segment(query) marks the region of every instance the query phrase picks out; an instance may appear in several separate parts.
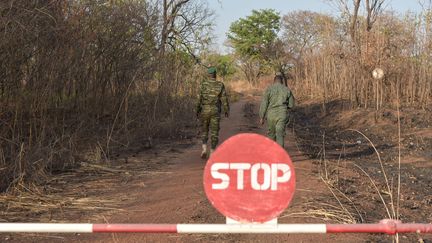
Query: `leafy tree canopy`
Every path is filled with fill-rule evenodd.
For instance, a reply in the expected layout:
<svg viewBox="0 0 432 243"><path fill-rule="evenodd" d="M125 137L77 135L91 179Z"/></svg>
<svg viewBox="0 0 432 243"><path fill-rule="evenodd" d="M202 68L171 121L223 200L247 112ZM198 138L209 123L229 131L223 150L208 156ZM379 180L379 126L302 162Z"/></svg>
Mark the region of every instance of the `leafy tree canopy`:
<svg viewBox="0 0 432 243"><path fill-rule="evenodd" d="M242 18L231 24L229 32L227 35L233 47L239 55L246 57L263 58L263 52L270 47L276 38L280 28L280 15L275 10L269 9L263 10L253 10L252 14L246 18Z"/></svg>
<svg viewBox="0 0 432 243"><path fill-rule="evenodd" d="M210 63L217 68L218 72L218 75L222 77L224 79L236 73L237 69L236 68L235 59L230 55L211 54L208 58Z"/></svg>

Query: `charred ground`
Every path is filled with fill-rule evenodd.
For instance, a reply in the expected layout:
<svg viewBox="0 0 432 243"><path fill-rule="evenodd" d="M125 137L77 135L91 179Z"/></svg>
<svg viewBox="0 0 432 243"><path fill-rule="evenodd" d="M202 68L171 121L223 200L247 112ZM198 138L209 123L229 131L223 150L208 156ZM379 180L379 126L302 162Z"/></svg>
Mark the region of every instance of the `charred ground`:
<svg viewBox="0 0 432 243"><path fill-rule="evenodd" d="M389 109L378 111L371 109L356 109L352 110L348 102L337 101L327 104L327 113L323 113L322 104L309 102L296 108L292 114L290 127L295 133L299 147L302 151L315 161L317 174L322 177L324 182L344 194L359 211L357 220L361 222L376 222L384 218L393 217L399 213L399 219L405 222L432 222L432 190L430 186L432 182L432 157L430 152L432 147L432 133L431 122L432 114L430 110L401 109L400 116L401 131L400 144L400 158L401 162L400 175L400 199L398 203L399 151L398 120L397 111ZM427 242L418 236L410 235L409 242L420 241Z"/></svg>

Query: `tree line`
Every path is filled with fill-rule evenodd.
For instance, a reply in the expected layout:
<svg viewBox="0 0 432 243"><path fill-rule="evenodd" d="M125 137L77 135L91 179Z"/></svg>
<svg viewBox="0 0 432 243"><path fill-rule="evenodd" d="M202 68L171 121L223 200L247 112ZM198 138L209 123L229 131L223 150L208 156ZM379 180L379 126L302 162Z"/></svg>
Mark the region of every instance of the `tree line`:
<svg viewBox="0 0 432 243"><path fill-rule="evenodd" d="M339 10L339 15L334 15L305 11L294 11L284 15L272 9L255 10L248 16L233 23L227 36L233 52L231 56L236 59L239 68L249 82L256 84L263 75L279 72L285 73L295 91L308 97L321 100L325 111L325 104L332 99L349 100L353 107L375 108L379 110L384 107L394 107L398 105L422 108L430 108L432 98L431 37L432 6L431 1L423 1L423 11L419 13L410 13L402 14L386 10L387 0L328 0L327 2ZM385 77L379 80L372 79L372 71L376 68L384 69Z"/></svg>

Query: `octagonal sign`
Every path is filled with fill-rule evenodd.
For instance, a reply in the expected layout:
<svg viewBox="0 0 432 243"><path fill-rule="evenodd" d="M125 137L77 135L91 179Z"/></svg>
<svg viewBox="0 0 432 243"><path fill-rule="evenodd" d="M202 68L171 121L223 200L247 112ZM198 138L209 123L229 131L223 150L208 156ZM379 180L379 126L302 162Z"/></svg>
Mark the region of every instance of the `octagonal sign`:
<svg viewBox="0 0 432 243"><path fill-rule="evenodd" d="M206 165L204 173L204 186L206 194L209 200L216 209L225 216L240 222L249 223L262 223L270 221L278 217L288 206L294 194L295 188L295 174L292 162L286 151L280 146L272 140L257 134L241 134L233 137L224 142L211 156Z"/></svg>

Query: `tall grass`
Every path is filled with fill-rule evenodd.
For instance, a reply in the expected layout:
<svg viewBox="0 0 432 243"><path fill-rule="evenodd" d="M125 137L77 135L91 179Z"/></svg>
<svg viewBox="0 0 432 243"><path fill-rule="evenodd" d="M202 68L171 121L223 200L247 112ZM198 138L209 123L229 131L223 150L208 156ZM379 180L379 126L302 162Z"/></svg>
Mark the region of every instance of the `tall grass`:
<svg viewBox="0 0 432 243"><path fill-rule="evenodd" d="M116 148L145 143L150 137L173 137L184 125L193 121L193 98L201 72L191 55L177 46L180 40L174 43L162 42L161 29L168 24L161 21L163 16L161 6L152 1L69 1L8 0L0 2L0 179L0 192L24 181L43 182L49 173L78 165L87 151L96 148L104 153L102 157L110 158ZM184 27L185 32L195 27L204 33L206 28L202 26L206 16ZM188 8L183 17L187 18L187 14L202 7L191 0L194 5L186 4L177 9ZM164 36L170 35L165 28ZM190 33L186 36L200 37Z"/></svg>
<svg viewBox="0 0 432 243"><path fill-rule="evenodd" d="M332 23L319 23L323 31L315 34L314 38L319 39L319 44L304 52L296 62L296 66L293 71L293 86L297 94L302 94L311 98L322 100L324 112L326 103L334 99L345 99L351 101L353 107L375 108L377 111L384 107L390 107L396 109L398 101L397 90L399 90L401 107L415 107L429 110L432 103L432 60L429 55L432 43L430 11L418 15L408 14L402 17L393 13L388 13L381 15L371 31L362 30L363 22L360 21L356 40L351 40L348 36L343 35L345 26L343 20L334 18ZM373 79L372 72L378 66L385 71L385 79L377 80ZM331 25L330 29L327 25Z"/></svg>

